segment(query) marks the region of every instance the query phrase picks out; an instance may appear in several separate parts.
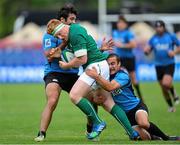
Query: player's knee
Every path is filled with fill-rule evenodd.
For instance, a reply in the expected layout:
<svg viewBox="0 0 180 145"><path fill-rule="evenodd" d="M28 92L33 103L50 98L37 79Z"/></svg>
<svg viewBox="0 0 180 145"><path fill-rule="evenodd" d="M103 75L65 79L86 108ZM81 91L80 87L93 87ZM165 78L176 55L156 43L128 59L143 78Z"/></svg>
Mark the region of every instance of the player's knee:
<svg viewBox="0 0 180 145"><path fill-rule="evenodd" d="M78 100L79 96L78 93L75 91L70 91L70 94L69 95L71 100L74 104L78 104L77 103L79 99Z"/></svg>
<svg viewBox="0 0 180 145"><path fill-rule="evenodd" d="M148 121L147 121L142 120L138 122L138 124L141 128L148 129L150 125Z"/></svg>
<svg viewBox="0 0 180 145"><path fill-rule="evenodd" d="M52 110L54 110L57 104L59 96L59 93L57 92L52 92L54 91L50 92L47 94L48 98L48 99L47 103L49 108Z"/></svg>
<svg viewBox="0 0 180 145"><path fill-rule="evenodd" d="M165 89L170 89L171 87L171 83L166 81L163 81L162 83L162 87Z"/></svg>
<svg viewBox="0 0 180 145"><path fill-rule="evenodd" d="M59 99L52 98L48 100L48 106L50 110L54 110L56 107L58 100Z"/></svg>

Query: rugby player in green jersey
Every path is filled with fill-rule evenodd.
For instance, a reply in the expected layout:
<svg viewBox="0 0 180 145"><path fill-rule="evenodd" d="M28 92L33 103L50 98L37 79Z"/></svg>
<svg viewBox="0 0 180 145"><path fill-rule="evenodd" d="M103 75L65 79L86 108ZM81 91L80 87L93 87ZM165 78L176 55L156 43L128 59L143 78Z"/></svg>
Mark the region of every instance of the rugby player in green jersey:
<svg viewBox="0 0 180 145"><path fill-rule="evenodd" d="M82 65L84 69L95 67L98 71L99 75L101 75L104 79L109 80L109 67L107 61L106 62L107 55L103 54L97 47L95 40L87 33L86 29L81 26L77 24L66 25L55 19L49 21L47 28L47 33L59 38L66 42L67 42L68 48L72 50L75 56L73 59L68 62L59 61L60 68L67 69L77 67ZM88 100L83 97L86 96L92 91L95 91L95 96L104 96L106 102L103 106L105 110L111 113L125 128L127 132L131 139L136 139L140 138L139 134L131 128L131 126L123 110L115 104L110 93L106 91L98 85L94 79L90 77L84 72L83 72L72 88L69 94L72 102L89 118L90 118L93 123L93 127L92 132L87 135L87 139L93 139L99 136L100 134L106 126L105 122L101 120Z"/></svg>

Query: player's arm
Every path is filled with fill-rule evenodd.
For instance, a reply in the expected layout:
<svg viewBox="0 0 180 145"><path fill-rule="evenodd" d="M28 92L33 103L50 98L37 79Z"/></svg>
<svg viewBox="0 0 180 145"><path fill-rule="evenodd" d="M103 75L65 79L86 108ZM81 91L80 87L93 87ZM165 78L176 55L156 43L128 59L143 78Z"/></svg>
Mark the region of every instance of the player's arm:
<svg viewBox="0 0 180 145"><path fill-rule="evenodd" d="M179 47L176 47L175 51L174 49L175 54L180 54L180 46L178 46Z"/></svg>
<svg viewBox="0 0 180 145"><path fill-rule="evenodd" d="M171 37L173 41L173 42L176 46L176 49L169 51L168 54L170 57L174 57L176 54L180 54L180 42L176 36L174 35L171 36Z"/></svg>
<svg viewBox="0 0 180 145"><path fill-rule="evenodd" d="M150 45L147 44L144 48L143 50L146 55L149 55L151 53L151 49Z"/></svg>
<svg viewBox="0 0 180 145"><path fill-rule="evenodd" d="M49 59L47 60L55 58L59 58L61 54L61 50L62 50L66 47L66 43L62 42L60 45L54 48L53 46L53 48L49 48L49 49L44 51L45 56Z"/></svg>
<svg viewBox="0 0 180 145"><path fill-rule="evenodd" d="M86 63L87 63L87 49L86 42L85 38L81 35L75 35L73 41L71 42L72 48L74 52L75 57L70 61L67 63L68 62L59 61L59 64L61 68L67 69L75 67L78 67Z"/></svg>
<svg viewBox="0 0 180 145"><path fill-rule="evenodd" d="M106 80L98 74L96 69L94 66L92 69L88 69L86 70L86 74L95 79L99 85L100 85L107 91L112 91L116 89L121 87L119 83L117 81L113 80L111 82L107 80Z"/></svg>
<svg viewBox="0 0 180 145"><path fill-rule="evenodd" d="M170 57L174 57L176 54L180 54L180 46L176 47L176 48L177 49L169 51L168 54Z"/></svg>
<svg viewBox="0 0 180 145"><path fill-rule="evenodd" d="M153 37L152 37L143 49L143 50L145 54L145 55L149 55L151 52L153 48Z"/></svg>
<svg viewBox="0 0 180 145"><path fill-rule="evenodd" d="M59 64L61 68L66 69L73 68L73 67L77 68L86 63L87 61L87 55L85 55L78 57L74 57L71 61L67 63L68 62L59 61Z"/></svg>

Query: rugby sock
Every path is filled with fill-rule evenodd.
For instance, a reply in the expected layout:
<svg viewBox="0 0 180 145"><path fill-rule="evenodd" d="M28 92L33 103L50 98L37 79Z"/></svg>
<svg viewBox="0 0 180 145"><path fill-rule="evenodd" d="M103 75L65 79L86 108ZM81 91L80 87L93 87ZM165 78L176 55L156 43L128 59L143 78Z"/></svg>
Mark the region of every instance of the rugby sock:
<svg viewBox="0 0 180 145"><path fill-rule="evenodd" d="M76 105L79 109L80 108L81 111L84 112L87 116L94 124L98 124L102 122L102 121L98 116L92 105L86 98L82 98Z"/></svg>
<svg viewBox="0 0 180 145"><path fill-rule="evenodd" d="M166 98L166 101L170 107L173 107L173 104L171 98Z"/></svg>
<svg viewBox="0 0 180 145"><path fill-rule="evenodd" d="M88 119L86 129L87 127L87 132L90 133L92 132L93 124L91 120L89 119L91 118L86 118ZM94 110L95 108L96 114L98 111L98 106L95 104L93 104Z"/></svg>
<svg viewBox="0 0 180 145"><path fill-rule="evenodd" d="M92 131L92 129L93 125L91 124L87 124L87 133L91 133Z"/></svg>
<svg viewBox="0 0 180 145"><path fill-rule="evenodd" d="M168 136L161 131L156 125L151 122L150 121L150 126L147 130L150 134L160 137L164 140L168 140L169 138L169 136Z"/></svg>
<svg viewBox="0 0 180 145"><path fill-rule="evenodd" d="M117 121L122 125L130 137L131 137L132 134L134 130L133 130L129 121L125 113L118 105L114 105L110 113L114 116Z"/></svg>
<svg viewBox="0 0 180 145"><path fill-rule="evenodd" d="M177 96L176 92L174 88L174 87L173 85L170 89L170 92L174 100L178 97Z"/></svg>
<svg viewBox="0 0 180 145"><path fill-rule="evenodd" d="M138 83L136 84L134 84L134 86L136 90L138 96L142 101L143 103L144 101L144 100L141 93L140 88Z"/></svg>
<svg viewBox="0 0 180 145"><path fill-rule="evenodd" d="M97 104L93 104L94 110L95 108L96 114L98 112L98 108Z"/></svg>

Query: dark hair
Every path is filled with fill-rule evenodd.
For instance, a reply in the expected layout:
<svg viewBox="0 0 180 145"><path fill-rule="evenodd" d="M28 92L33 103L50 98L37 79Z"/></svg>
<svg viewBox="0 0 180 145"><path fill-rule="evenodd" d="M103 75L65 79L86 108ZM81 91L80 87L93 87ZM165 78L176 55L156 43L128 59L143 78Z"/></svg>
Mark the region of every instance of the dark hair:
<svg viewBox="0 0 180 145"><path fill-rule="evenodd" d="M123 15L119 15L118 20L118 21L122 21L126 23L127 25L128 23L126 19Z"/></svg>
<svg viewBox="0 0 180 145"><path fill-rule="evenodd" d="M110 53L107 59L114 57L115 57L118 63L122 62L120 61L120 57L116 54L115 53L111 53L111 55Z"/></svg>
<svg viewBox="0 0 180 145"><path fill-rule="evenodd" d="M67 19L70 13L71 14L75 14L77 17L77 12L74 7L73 5L68 5L63 7L58 11L57 18L59 21L61 17L62 18L63 17L66 21Z"/></svg>
<svg viewBox="0 0 180 145"><path fill-rule="evenodd" d="M161 26L165 28L165 24L164 21L160 20L156 20L158 21L155 21L155 27L160 27Z"/></svg>

